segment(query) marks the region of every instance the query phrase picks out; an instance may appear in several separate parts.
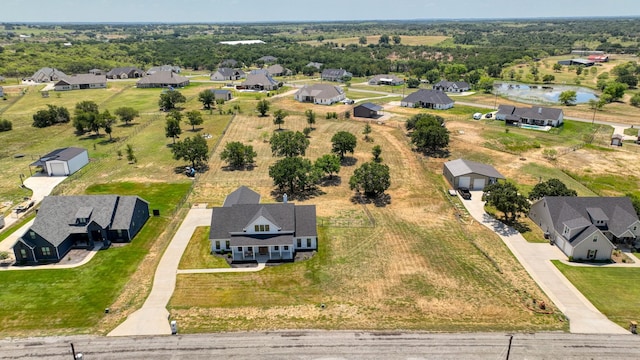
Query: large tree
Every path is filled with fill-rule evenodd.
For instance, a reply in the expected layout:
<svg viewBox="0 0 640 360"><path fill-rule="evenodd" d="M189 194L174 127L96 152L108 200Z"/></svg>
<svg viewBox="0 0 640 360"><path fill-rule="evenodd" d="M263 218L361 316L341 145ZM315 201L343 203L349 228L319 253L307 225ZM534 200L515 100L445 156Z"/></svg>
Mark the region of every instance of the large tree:
<svg viewBox="0 0 640 360"><path fill-rule="evenodd" d="M441 126L444 122L444 118L438 115L434 115L425 113L421 113L413 116L407 120L405 124L407 131L411 131L415 129L420 121L420 126L430 126L428 125Z"/></svg>
<svg viewBox="0 0 640 360"><path fill-rule="evenodd" d="M305 112L306 120L308 124L310 129L313 129L313 126L316 122L316 114L313 110L309 109L308 108Z"/></svg>
<svg viewBox="0 0 640 360"><path fill-rule="evenodd" d="M203 122L203 118L201 113L197 110L193 110L186 113L187 119L188 119L188 123L192 126L192 131L195 131L195 126L197 125L201 125Z"/></svg>
<svg viewBox="0 0 640 360"><path fill-rule="evenodd" d="M319 173L313 167L310 160L299 157L286 157L279 160L269 167L269 176L273 179L274 185L278 187L281 192L288 192L288 194L293 194L313 188L319 179Z"/></svg>
<svg viewBox="0 0 640 360"><path fill-rule="evenodd" d="M485 94L490 94L493 90L493 86L494 82L493 78L492 78L488 76L481 76L479 80L477 85L478 89L482 90Z"/></svg>
<svg viewBox="0 0 640 360"><path fill-rule="evenodd" d="M118 116L123 123L124 121L125 125L127 125L137 117L139 116L139 112L133 108L131 107L118 107L114 112L114 114Z"/></svg>
<svg viewBox="0 0 640 360"><path fill-rule="evenodd" d="M289 115L284 110L280 109L279 109L275 111L274 112L273 124L278 126L278 130L281 130L281 125L285 123L284 119Z"/></svg>
<svg viewBox="0 0 640 360"><path fill-rule="evenodd" d="M340 159L337 155L331 154L326 154L315 160L314 167L317 169L323 174L329 174L329 179L333 179L333 174L339 172L341 167Z"/></svg>
<svg viewBox="0 0 640 360"><path fill-rule="evenodd" d="M265 99L259 100L256 106L256 109L260 115L260 116L264 117L268 113L270 106L269 102Z"/></svg>
<svg viewBox="0 0 640 360"><path fill-rule="evenodd" d="M187 98L180 92L176 90L170 90L164 92L160 94L160 98L158 103L160 108L164 111L169 111L176 108L178 104L185 103Z"/></svg>
<svg viewBox="0 0 640 360"><path fill-rule="evenodd" d="M184 139L183 141L177 141L171 149L174 159L178 160L182 159L186 161L189 161L194 169L197 165L207 162L209 150L206 140L202 136L194 135L193 137Z"/></svg>
<svg viewBox="0 0 640 360"><path fill-rule="evenodd" d="M110 114L109 110L106 109L100 114L101 118L101 125L109 136L109 140L111 141L113 140L112 136L113 126L114 125L116 121L116 117Z"/></svg>
<svg viewBox="0 0 640 360"><path fill-rule="evenodd" d="M98 106L95 102L86 100L76 104L74 112L74 118L73 122L74 126L79 133L83 133L86 131L94 131L99 136L99 129L103 127L102 120Z"/></svg>
<svg viewBox="0 0 640 360"><path fill-rule="evenodd" d="M177 111L171 111L166 117L165 136L173 138L173 144L177 143L175 140L182 132L180 126L180 122L182 115Z"/></svg>
<svg viewBox="0 0 640 360"><path fill-rule="evenodd" d="M204 109L208 110L212 108L214 105L216 101L214 92L211 90L202 90L198 95L198 99L203 105Z"/></svg>
<svg viewBox="0 0 640 360"><path fill-rule="evenodd" d="M624 95L626 88L627 90L627 86L628 85L617 82L609 82L603 90L603 94L610 95L609 102L612 102L620 100Z"/></svg>
<svg viewBox="0 0 640 360"><path fill-rule="evenodd" d="M304 134L298 131L295 132L291 131L284 131L282 132L277 132L272 135L269 142L270 142L271 149L274 156L283 156L287 157L304 156L310 143Z"/></svg>
<svg viewBox="0 0 640 360"><path fill-rule="evenodd" d="M528 212L530 205L529 201L525 196L520 194L517 188L513 183L501 181L489 185L484 188L483 198L486 202L487 205L495 207L499 211L503 213L505 221L512 222L516 220L518 214Z"/></svg>
<svg viewBox="0 0 640 360"><path fill-rule="evenodd" d="M47 127L55 124L62 123L66 123L70 121L71 117L69 111L65 107L52 105L47 104L47 109L40 110L33 115L33 126L40 128Z"/></svg>
<svg viewBox="0 0 640 360"><path fill-rule="evenodd" d="M354 171L354 175L350 178L349 183L351 190L355 190L359 192L363 192L367 197L374 197L384 193L390 186L390 177L389 168L387 165L374 162L366 162Z"/></svg>
<svg viewBox="0 0 640 360"><path fill-rule="evenodd" d="M344 159L346 152L353 154L356 146L357 142L356 136L349 132L345 131L339 131L331 137L332 147L332 152L339 155L340 159Z"/></svg>
<svg viewBox="0 0 640 360"><path fill-rule="evenodd" d="M412 145L413 143L419 151L426 151L435 152L443 149L447 147L449 143L449 132L447 128L440 123L440 120L434 117L423 117L416 122L414 130L410 133Z"/></svg>
<svg viewBox="0 0 640 360"><path fill-rule="evenodd" d="M561 92L559 96L559 100L563 105L567 106L574 105L577 98L577 94L576 91L572 90L567 90L562 92Z"/></svg>
<svg viewBox="0 0 640 360"><path fill-rule="evenodd" d="M528 198L531 200L535 200L540 199L546 196L577 196L577 192L573 189L569 189L565 184L558 179L552 178L544 182L541 182L535 185L529 194Z"/></svg>
<svg viewBox="0 0 640 360"><path fill-rule="evenodd" d="M235 141L226 144L225 148L220 155L220 159L228 163L229 166L238 169L245 168L248 166L252 165L257 154L251 145L245 145L241 142Z"/></svg>

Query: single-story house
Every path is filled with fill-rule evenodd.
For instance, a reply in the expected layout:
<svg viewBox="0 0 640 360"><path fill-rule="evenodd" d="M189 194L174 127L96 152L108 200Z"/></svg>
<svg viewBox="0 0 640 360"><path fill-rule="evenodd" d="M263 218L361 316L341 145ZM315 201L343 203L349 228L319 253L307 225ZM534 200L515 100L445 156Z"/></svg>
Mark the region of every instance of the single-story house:
<svg viewBox="0 0 640 360"><path fill-rule="evenodd" d="M102 195L87 195L83 196L46 196L42 201L33 224L17 241L12 247L18 264L33 264L57 262L63 259L71 249L86 249L91 250L100 245L105 249L113 242L130 242L143 226L149 217L149 204L144 200L136 196Z"/></svg>
<svg viewBox="0 0 640 360"><path fill-rule="evenodd" d="M190 81L188 78L177 74L172 71L158 71L137 81L136 86L139 88L172 88L183 87L189 85Z"/></svg>
<svg viewBox="0 0 640 360"><path fill-rule="evenodd" d="M214 95L215 100L221 99L225 101L229 101L233 98L232 93L230 90L220 89L212 89L210 90Z"/></svg>
<svg viewBox="0 0 640 360"><path fill-rule="evenodd" d="M95 68L88 71L89 74L98 75L106 75L104 71L101 69Z"/></svg>
<svg viewBox="0 0 640 360"><path fill-rule="evenodd" d="M596 63L607 62L609 61L609 56L603 54L599 54L599 55L594 54L588 56L588 60Z"/></svg>
<svg viewBox="0 0 640 360"><path fill-rule="evenodd" d="M353 113L354 117L367 118L371 118L376 119L383 115L381 113L383 107L379 105L368 102L357 105L353 109Z"/></svg>
<svg viewBox="0 0 640 360"><path fill-rule="evenodd" d="M139 68L133 67L120 67L112 69L106 75L108 79L125 79L140 78L144 76L145 72Z"/></svg>
<svg viewBox="0 0 640 360"><path fill-rule="evenodd" d="M35 72L32 76L25 80L39 83L50 82L54 82L67 77L67 75L59 70L54 68L44 67Z"/></svg>
<svg viewBox="0 0 640 360"><path fill-rule="evenodd" d="M341 87L328 84L314 84L312 85L306 85L295 93L294 98L301 102L313 102L314 104L329 105L343 100L346 96L344 91Z"/></svg>
<svg viewBox="0 0 640 360"><path fill-rule="evenodd" d="M416 107L432 109L438 109L443 110L451 108L454 106L454 101L450 98L442 91L421 89L405 97L401 102L401 106L414 108Z"/></svg>
<svg viewBox="0 0 640 360"><path fill-rule="evenodd" d="M210 80L215 81L226 81L228 80L233 81L241 79L246 77L245 72L240 69L236 69L230 68L222 67L217 69L212 75L211 73Z"/></svg>
<svg viewBox="0 0 640 360"><path fill-rule="evenodd" d="M542 126L550 126L557 127L563 124L563 110L561 109L533 106L530 108L519 108L509 105L499 105L495 118L498 120L504 120L507 125L514 125L518 126L524 124Z"/></svg>
<svg viewBox="0 0 640 360"><path fill-rule="evenodd" d="M239 66L239 62L237 60L233 59L224 59L219 65L219 67L225 68L226 67L231 68L235 68ZM223 43L225 42L221 42L219 43Z"/></svg>
<svg viewBox="0 0 640 360"><path fill-rule="evenodd" d="M275 63L278 59L279 58L269 55L265 55L267 56L263 56L256 60L259 62L266 63Z"/></svg>
<svg viewBox="0 0 640 360"><path fill-rule="evenodd" d="M79 74L68 77L63 78L55 83L54 86L55 91L63 91L83 89L98 89L107 87L107 80L105 75Z"/></svg>
<svg viewBox="0 0 640 360"><path fill-rule="evenodd" d="M594 61L589 60L585 59L581 59L577 58L577 59L560 60L559 59L558 64L568 66L576 65L589 67L594 65Z"/></svg>
<svg viewBox="0 0 640 360"><path fill-rule="evenodd" d="M265 90L269 91L276 90L283 84L275 80L265 71L265 72L250 73L247 77L245 81L237 87L238 89L255 90L261 91Z"/></svg>
<svg viewBox="0 0 640 360"><path fill-rule="evenodd" d="M380 74L373 77L368 81L369 85L393 85L395 86L404 84L404 80L395 75L391 74Z"/></svg>
<svg viewBox="0 0 640 360"><path fill-rule="evenodd" d="M86 149L75 147L69 147L57 149L41 157L36 161L30 164L30 166L40 167L50 176L67 176L74 173L89 163L88 153Z"/></svg>
<svg viewBox="0 0 640 360"><path fill-rule="evenodd" d="M275 64L270 66L266 69L269 74L274 77L277 76L288 76L292 74L292 71L286 68L279 64Z"/></svg>
<svg viewBox="0 0 640 360"><path fill-rule="evenodd" d="M239 188L227 196L222 207L213 207L210 231L211 251L219 253L230 252L233 262L275 261L293 261L297 251L308 251L317 250L318 242L316 223L316 210L315 205L297 205L287 202L286 193L282 203L259 204L260 195L245 186Z"/></svg>
<svg viewBox="0 0 640 360"><path fill-rule="evenodd" d="M173 72L178 74L181 72L181 68L179 66L167 65L162 65L160 66L155 66L150 68L146 73L148 75L154 74L154 73L163 71L166 72Z"/></svg>
<svg viewBox="0 0 640 360"><path fill-rule="evenodd" d="M329 81L340 82L347 81L352 78L353 74L343 69L324 69L321 74L321 79L324 80Z"/></svg>
<svg viewBox="0 0 640 360"><path fill-rule="evenodd" d="M463 188L467 188L471 190L483 190L485 186L495 183L500 180L504 180L506 178L496 170L493 166L463 159L449 161L444 163L443 170L444 176L454 189Z"/></svg>
<svg viewBox="0 0 640 360"><path fill-rule="evenodd" d="M468 91L470 90L470 86L467 82L461 81L454 82L442 80L437 83L433 85L433 90L448 92L458 93Z"/></svg>
<svg viewBox="0 0 640 360"><path fill-rule="evenodd" d="M304 66L307 67L313 67L319 70L321 69L324 64L319 62L310 62Z"/></svg>
<svg viewBox="0 0 640 360"><path fill-rule="evenodd" d="M620 134L613 134L612 136L610 145L615 146L622 146L623 144L624 139L624 135Z"/></svg>
<svg viewBox="0 0 640 360"><path fill-rule="evenodd" d="M567 256L574 259L593 260L609 260L615 247L614 243L633 243L640 234L640 222L629 197L545 197L533 204L528 215L542 230L551 242L555 243Z"/></svg>

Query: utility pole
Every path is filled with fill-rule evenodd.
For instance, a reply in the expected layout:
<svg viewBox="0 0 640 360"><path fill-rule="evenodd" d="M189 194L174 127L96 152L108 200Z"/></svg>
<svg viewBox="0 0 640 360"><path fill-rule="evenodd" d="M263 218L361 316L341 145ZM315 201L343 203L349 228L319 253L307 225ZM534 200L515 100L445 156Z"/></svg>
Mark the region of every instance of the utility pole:
<svg viewBox="0 0 640 360"><path fill-rule="evenodd" d="M510 335L509 343L508 348L508 350L506 356L506 360L509 360L511 347L513 338L513 335Z"/></svg>

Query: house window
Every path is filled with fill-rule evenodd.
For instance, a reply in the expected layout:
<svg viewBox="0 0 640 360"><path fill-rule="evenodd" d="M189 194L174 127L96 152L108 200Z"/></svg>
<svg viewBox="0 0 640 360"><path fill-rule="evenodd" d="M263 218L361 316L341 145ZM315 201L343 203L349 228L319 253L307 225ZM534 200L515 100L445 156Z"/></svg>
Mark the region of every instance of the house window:
<svg viewBox="0 0 640 360"><path fill-rule="evenodd" d="M123 231L120 229L118 229L117 232L118 237L122 237L122 235Z"/></svg>
<svg viewBox="0 0 640 360"><path fill-rule="evenodd" d="M220 241L215 241L215 246L216 250L220 250Z"/></svg>
<svg viewBox="0 0 640 360"><path fill-rule="evenodd" d="M227 249L231 248L230 247L230 242L228 239L225 243L226 250Z"/></svg>
<svg viewBox="0 0 640 360"><path fill-rule="evenodd" d="M41 249L43 256L49 256L51 255L51 251L50 247L42 247Z"/></svg>
<svg viewBox="0 0 640 360"><path fill-rule="evenodd" d="M274 250L279 250L279 246L274 246Z"/></svg>
<svg viewBox="0 0 640 360"><path fill-rule="evenodd" d="M244 249L242 247L238 247L238 251L240 252Z"/></svg>
<svg viewBox="0 0 640 360"><path fill-rule="evenodd" d="M597 242L597 238L595 238L594 237L593 242Z"/></svg>
<svg viewBox="0 0 640 360"><path fill-rule="evenodd" d="M270 231L270 227L269 224L265 224L267 225L264 225L265 230L264 231L268 232Z"/></svg>
<svg viewBox="0 0 640 360"><path fill-rule="evenodd" d="M255 225L254 228L255 232L259 232L260 231L260 227L259 225Z"/></svg>
<svg viewBox="0 0 640 360"><path fill-rule="evenodd" d="M301 243L301 239L297 239L297 247L300 248L302 247Z"/></svg>
<svg viewBox="0 0 640 360"><path fill-rule="evenodd" d="M289 250L289 247L288 246L284 246L284 250L287 251Z"/></svg>
<svg viewBox="0 0 640 360"><path fill-rule="evenodd" d="M21 258L26 259L27 257L27 253L25 249L20 249L20 252Z"/></svg>
<svg viewBox="0 0 640 360"><path fill-rule="evenodd" d="M269 226L268 224L266 225L256 225L254 226L255 232L268 232L269 230Z"/></svg>
<svg viewBox="0 0 640 360"><path fill-rule="evenodd" d="M33 240L37 237L36 236L35 232L31 231L29 233L31 239Z"/></svg>
<svg viewBox="0 0 640 360"><path fill-rule="evenodd" d="M312 247L312 242L310 238L307 238L307 247L310 248Z"/></svg>

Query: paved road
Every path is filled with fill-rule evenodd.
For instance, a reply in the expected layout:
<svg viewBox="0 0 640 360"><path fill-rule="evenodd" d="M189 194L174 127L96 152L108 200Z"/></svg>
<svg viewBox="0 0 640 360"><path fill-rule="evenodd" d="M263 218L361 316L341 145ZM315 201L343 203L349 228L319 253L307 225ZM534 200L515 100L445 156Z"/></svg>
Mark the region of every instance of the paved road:
<svg viewBox="0 0 640 360"><path fill-rule="evenodd" d="M153 286L150 294L141 308L129 316L125 321L107 335L113 336L154 335L171 334L168 317L170 313L165 309L175 289L176 279L176 274L180 260L196 227L203 226L209 226L211 222L212 209L199 208L190 210L164 253L156 270Z"/></svg>
<svg viewBox="0 0 640 360"><path fill-rule="evenodd" d="M11 340L0 340L0 359L25 359L40 358L50 360L71 360L71 342L77 352L82 353L85 360L98 359L106 360L115 359L167 360L172 359L301 359L386 359L390 360L405 359L469 359L488 360L505 359L508 350L509 336L503 333L440 334L392 332L302 331L279 331L264 333L231 333L144 337L94 337L38 338ZM581 335L561 333L542 333L538 334L514 334L510 354L510 359L603 359L640 358L640 338L632 335Z"/></svg>
<svg viewBox="0 0 640 360"><path fill-rule="evenodd" d="M565 316L570 320L570 329L571 333L594 334L628 334L628 331L612 322L592 305L561 273L550 261L567 258L556 246L552 246L547 243L529 243L514 229L496 220L484 211L484 203L481 199L482 191L472 191L472 200L461 200L473 218L490 229L496 232L531 276Z"/></svg>

